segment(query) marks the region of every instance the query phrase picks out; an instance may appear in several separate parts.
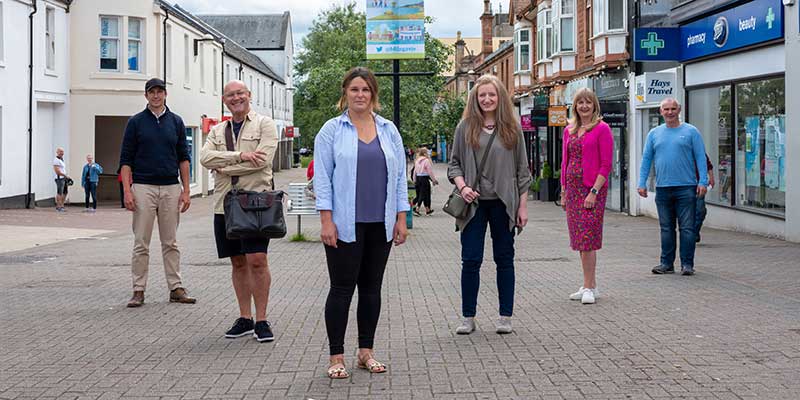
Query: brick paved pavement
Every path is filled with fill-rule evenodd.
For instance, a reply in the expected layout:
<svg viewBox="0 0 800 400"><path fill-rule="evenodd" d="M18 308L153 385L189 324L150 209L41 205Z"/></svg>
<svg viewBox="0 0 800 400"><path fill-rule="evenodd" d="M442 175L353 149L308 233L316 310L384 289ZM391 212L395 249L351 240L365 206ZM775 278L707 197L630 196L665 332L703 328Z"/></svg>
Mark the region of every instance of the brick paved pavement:
<svg viewBox="0 0 800 400"><path fill-rule="evenodd" d="M599 254L600 297L596 305L584 306L566 299L581 283L577 253L570 251L562 212L550 203L530 203L531 224L517 240L517 284L513 334L500 336L492 331L498 308L491 255L487 253L479 301L478 331L469 336L454 335L460 309L458 243L450 218L440 212L415 220L409 244L393 249L385 278L383 314L378 329L376 356L389 365L390 373L372 376L358 369L349 380L331 381L324 376L328 352L322 311L328 282L321 243L272 242L270 256L273 281L269 316L278 340L262 345L249 338L227 340L221 336L237 315L226 262L216 259L211 232L210 199L195 199L179 230L185 285L200 299L197 305L169 305L160 257L155 250L146 305L138 310L123 308L130 294L130 250L132 243L127 214L108 207L91 216L75 213L55 218L51 210L0 210L0 225L65 226L116 231L102 240L80 239L0 254L0 399L195 399L334 399L357 398L388 399L657 399L680 398L717 399L799 399L800 394L800 246L776 240L707 228L698 251L697 276L652 276L649 271L659 258L657 221L607 213L605 248ZM303 180L303 170L278 173L278 185ZM349 367L353 365L355 322L351 321L347 342ZM303 224L306 235L318 237L318 221L306 217ZM447 188L435 189L435 204L441 204Z"/></svg>

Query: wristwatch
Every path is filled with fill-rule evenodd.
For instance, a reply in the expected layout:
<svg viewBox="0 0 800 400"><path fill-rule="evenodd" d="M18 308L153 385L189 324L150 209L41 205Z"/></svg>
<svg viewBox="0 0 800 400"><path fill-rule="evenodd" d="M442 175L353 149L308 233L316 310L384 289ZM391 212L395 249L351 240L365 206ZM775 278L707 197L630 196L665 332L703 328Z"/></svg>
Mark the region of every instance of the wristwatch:
<svg viewBox="0 0 800 400"><path fill-rule="evenodd" d="M595 188L593 186L590 190L590 193L597 195L599 191Z"/></svg>

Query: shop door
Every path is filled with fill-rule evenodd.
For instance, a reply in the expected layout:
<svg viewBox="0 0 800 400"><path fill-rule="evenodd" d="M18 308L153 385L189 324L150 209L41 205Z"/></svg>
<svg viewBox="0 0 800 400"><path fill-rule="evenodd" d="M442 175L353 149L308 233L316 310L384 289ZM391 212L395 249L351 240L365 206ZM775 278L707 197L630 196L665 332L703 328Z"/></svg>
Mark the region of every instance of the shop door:
<svg viewBox="0 0 800 400"><path fill-rule="evenodd" d="M623 197L626 192L624 189L624 176L626 169L623 164L624 156L624 148L626 147L622 141L625 137L624 128L618 127L611 127L613 137L614 149L612 163L612 168L609 176L608 199L606 207L613 210L621 211L626 202Z"/></svg>
<svg viewBox="0 0 800 400"><path fill-rule="evenodd" d="M618 211L624 211L627 207L627 192L625 188L627 176L627 165L626 150L627 146L625 141L627 125L627 104L619 102L609 102L601 104L603 119L611 129L614 145L613 150L612 167L609 174L608 187L608 196L606 204L606 208Z"/></svg>

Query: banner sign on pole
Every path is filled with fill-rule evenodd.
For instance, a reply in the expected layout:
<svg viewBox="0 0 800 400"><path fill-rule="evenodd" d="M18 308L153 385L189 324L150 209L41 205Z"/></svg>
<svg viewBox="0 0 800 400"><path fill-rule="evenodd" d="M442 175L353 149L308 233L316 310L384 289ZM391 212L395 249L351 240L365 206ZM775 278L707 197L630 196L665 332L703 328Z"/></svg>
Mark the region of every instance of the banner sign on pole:
<svg viewBox="0 0 800 400"><path fill-rule="evenodd" d="M419 59L424 58L425 54L424 0L366 0L367 19L366 23L367 53L367 59Z"/></svg>

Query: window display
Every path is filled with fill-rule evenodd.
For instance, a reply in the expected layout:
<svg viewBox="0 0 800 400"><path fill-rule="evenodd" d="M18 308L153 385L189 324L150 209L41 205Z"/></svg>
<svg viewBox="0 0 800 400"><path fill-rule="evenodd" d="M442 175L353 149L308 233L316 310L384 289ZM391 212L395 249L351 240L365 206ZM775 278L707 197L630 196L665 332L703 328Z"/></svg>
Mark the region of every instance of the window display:
<svg viewBox="0 0 800 400"><path fill-rule="evenodd" d="M687 121L696 126L703 136L707 152L714 166L716 186L711 188L706 198L707 203L762 210L771 213L785 214L785 116L784 77L688 90Z"/></svg>

